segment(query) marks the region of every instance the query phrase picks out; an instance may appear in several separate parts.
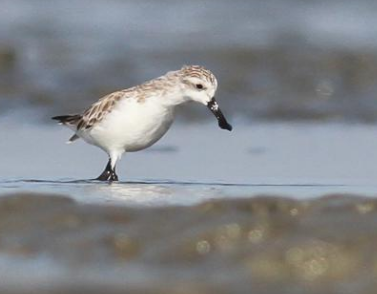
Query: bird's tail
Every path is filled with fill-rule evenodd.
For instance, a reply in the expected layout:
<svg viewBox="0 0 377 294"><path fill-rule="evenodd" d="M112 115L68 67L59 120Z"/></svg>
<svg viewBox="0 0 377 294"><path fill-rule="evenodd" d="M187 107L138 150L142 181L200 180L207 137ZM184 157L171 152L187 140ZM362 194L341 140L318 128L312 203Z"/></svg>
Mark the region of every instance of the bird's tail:
<svg viewBox="0 0 377 294"><path fill-rule="evenodd" d="M65 115L52 117L53 120L56 120L60 123L58 124L64 125L75 131L75 133L66 143L70 144L80 138L76 133L76 127L82 116L78 114L74 115Z"/></svg>
<svg viewBox="0 0 377 294"><path fill-rule="evenodd" d="M73 126L71 125L76 125L81 118L82 116L78 114L74 114L76 115L64 115L52 117L53 120L56 120L60 123L58 124L68 125Z"/></svg>

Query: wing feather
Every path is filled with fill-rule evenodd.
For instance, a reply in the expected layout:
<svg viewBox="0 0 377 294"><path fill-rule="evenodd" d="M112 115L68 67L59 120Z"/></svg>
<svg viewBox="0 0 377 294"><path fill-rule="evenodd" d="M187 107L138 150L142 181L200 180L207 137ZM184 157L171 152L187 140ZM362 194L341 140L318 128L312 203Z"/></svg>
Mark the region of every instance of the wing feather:
<svg viewBox="0 0 377 294"><path fill-rule="evenodd" d="M121 90L123 91L118 91L107 95L102 98L92 105L91 107L84 111L80 119L77 124L77 130L89 129L95 124L99 122L109 113L113 110L115 105L124 97L126 96L126 90Z"/></svg>

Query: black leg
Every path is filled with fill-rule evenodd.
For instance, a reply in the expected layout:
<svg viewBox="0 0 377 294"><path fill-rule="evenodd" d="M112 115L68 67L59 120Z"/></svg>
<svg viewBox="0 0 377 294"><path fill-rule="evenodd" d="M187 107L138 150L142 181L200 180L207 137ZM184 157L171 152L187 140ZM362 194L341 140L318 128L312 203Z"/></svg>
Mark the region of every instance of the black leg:
<svg viewBox="0 0 377 294"><path fill-rule="evenodd" d="M115 171L115 170L111 173L110 180L111 181L118 181L118 177Z"/></svg>
<svg viewBox="0 0 377 294"><path fill-rule="evenodd" d="M100 176L96 178L96 180L103 181L118 181L118 175L117 177L115 170L115 166L113 170L111 167L111 160L110 158L106 166L104 171L102 172Z"/></svg>
<svg viewBox="0 0 377 294"><path fill-rule="evenodd" d="M110 158L109 160L105 168L105 169L100 176L99 176L95 179L101 181L105 181L109 180L111 172L111 163Z"/></svg>

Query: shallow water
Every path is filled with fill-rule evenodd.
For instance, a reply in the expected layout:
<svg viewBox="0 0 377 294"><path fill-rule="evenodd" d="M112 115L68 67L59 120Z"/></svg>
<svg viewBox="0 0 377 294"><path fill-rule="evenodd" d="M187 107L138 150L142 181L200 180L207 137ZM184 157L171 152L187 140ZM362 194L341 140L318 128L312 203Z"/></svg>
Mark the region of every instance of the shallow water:
<svg viewBox="0 0 377 294"><path fill-rule="evenodd" d="M231 133L218 129L216 123L186 126L179 123L159 142L149 150L126 154L118 166L119 183L108 184L89 180L96 177L105 166L107 159L103 151L79 141L71 145L63 144L70 135L70 131L59 126L21 125L11 121L4 121L0 127L0 131L7 135L6 139L0 142L1 153L0 158L0 189L5 192L26 191L57 193L70 195L81 202L112 203L130 205L138 205L195 204L207 199L223 197L240 197L261 194L274 194L300 198L308 198L331 193L349 193L370 196L377 196L377 186L374 179L377 174L377 163L374 154L377 149L377 127L371 125L307 124L259 124L252 126L239 123Z"/></svg>
<svg viewBox="0 0 377 294"><path fill-rule="evenodd" d="M99 173L106 163L106 157L101 150L80 142L69 145L64 144L71 132L59 126L24 124L5 118L0 125L0 131L5 137L0 142L0 264L0 293L122 293L126 290L136 293L249 293L251 288L259 293L307 293L374 293L376 277L375 231L377 186L375 180L377 165L375 154L377 125L310 124L245 124L235 121L232 133L219 130L216 123L185 125L179 123L151 149L125 155L117 169L121 182L109 184L90 180Z"/></svg>

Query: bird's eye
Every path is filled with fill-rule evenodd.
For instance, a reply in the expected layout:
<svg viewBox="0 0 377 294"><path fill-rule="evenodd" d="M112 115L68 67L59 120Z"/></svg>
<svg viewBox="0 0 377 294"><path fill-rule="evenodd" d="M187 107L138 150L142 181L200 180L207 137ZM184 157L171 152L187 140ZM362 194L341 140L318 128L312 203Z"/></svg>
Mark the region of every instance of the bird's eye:
<svg viewBox="0 0 377 294"><path fill-rule="evenodd" d="M196 84L196 88L199 89L203 89L204 88L202 84Z"/></svg>

